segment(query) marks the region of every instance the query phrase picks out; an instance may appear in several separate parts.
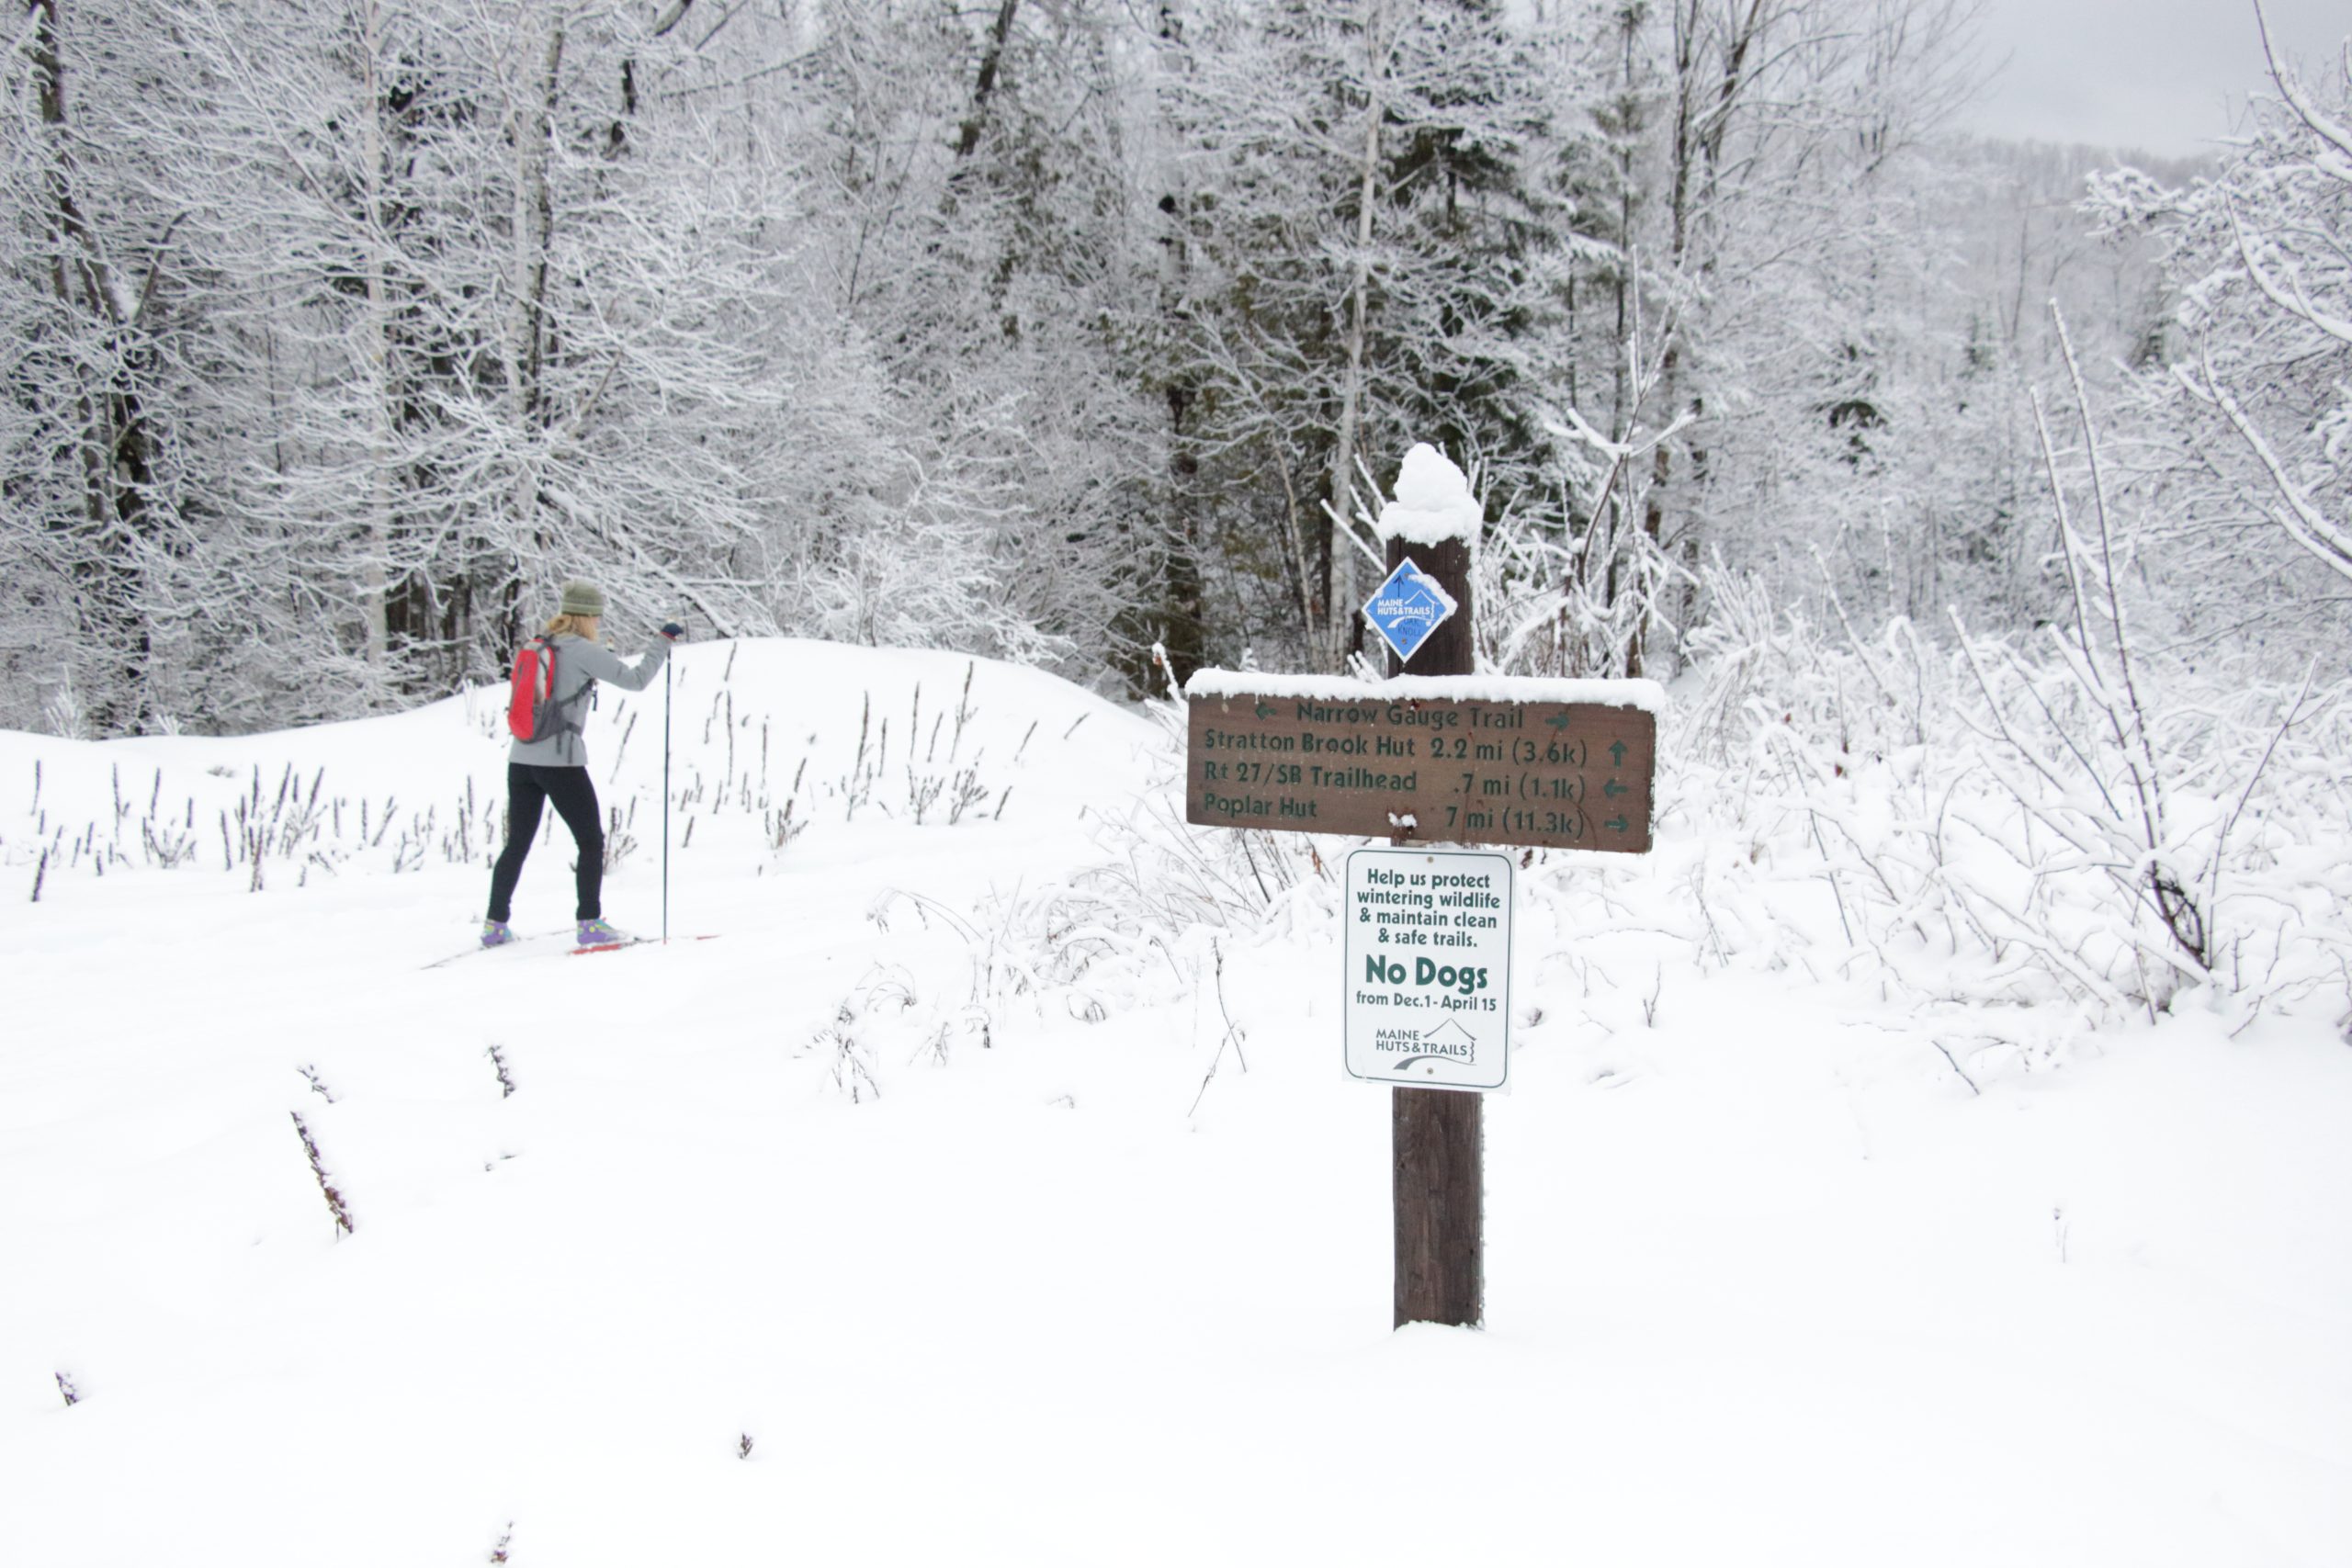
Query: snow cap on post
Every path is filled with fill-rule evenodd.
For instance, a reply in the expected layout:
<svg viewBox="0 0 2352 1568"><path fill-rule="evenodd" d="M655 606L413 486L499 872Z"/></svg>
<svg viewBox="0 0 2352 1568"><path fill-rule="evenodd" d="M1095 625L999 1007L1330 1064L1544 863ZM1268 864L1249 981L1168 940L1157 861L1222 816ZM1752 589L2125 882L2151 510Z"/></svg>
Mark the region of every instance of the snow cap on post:
<svg viewBox="0 0 2352 1568"><path fill-rule="evenodd" d="M1455 538L1476 547L1483 513L1462 471L1432 446L1416 443L1405 456L1394 487L1394 498L1383 506L1374 527L1382 541L1401 540L1408 544L1432 546Z"/></svg>

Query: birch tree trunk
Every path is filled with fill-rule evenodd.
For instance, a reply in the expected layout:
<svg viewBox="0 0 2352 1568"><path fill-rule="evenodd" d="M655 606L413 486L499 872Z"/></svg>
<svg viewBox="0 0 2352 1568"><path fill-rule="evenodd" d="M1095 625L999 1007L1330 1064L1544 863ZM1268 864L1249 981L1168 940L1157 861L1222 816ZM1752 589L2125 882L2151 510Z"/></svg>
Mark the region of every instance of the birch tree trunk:
<svg viewBox="0 0 2352 1568"><path fill-rule="evenodd" d="M394 526L393 454L397 411L392 378L390 307L386 275L383 205L384 153L381 118L384 98L378 74L380 14L377 0L360 0L362 31L362 173L364 282L367 301L365 360L368 367L373 449L369 464L369 499L363 532L360 593L366 661L380 679L388 664L389 627L386 562Z"/></svg>
<svg viewBox="0 0 2352 1568"><path fill-rule="evenodd" d="M74 449L81 478L80 509L88 536L70 551L83 634L105 653L103 686L93 694L92 716L101 733L120 732L137 726L152 641L139 596L140 546L152 531L149 505L156 471L143 380L154 355L141 342L142 321L155 279L153 270L138 298L108 261L107 247L75 196L76 173L69 141L64 42L59 0L32 0L32 51L41 124L47 139L43 166L51 249L50 283L59 307L96 337L76 372Z"/></svg>
<svg viewBox="0 0 2352 1568"><path fill-rule="evenodd" d="M1754 74L1751 58L1764 30L1780 20L1782 0L1730 0L1718 25L1704 17L1705 0L1676 0L1673 15L1672 61L1675 73L1675 115L1670 152L1669 267L1693 299L1704 298L1706 277L1714 270L1715 255L1700 229L1713 220L1725 140ZM1674 477L1673 443L1660 442L1656 448L1642 528L1654 559L1662 570L1671 554L1695 564L1699 547L1696 510L1687 507L1670 533L1666 507ZM1684 387L1684 326L1670 326L1658 383L1662 421L1672 422L1696 399ZM1653 639L1662 628L1656 600L1670 596L1670 585L1661 581L1628 646L1627 674L1637 677L1649 671ZM1704 455L1694 446L1690 454L1691 476L1684 486L1695 499ZM1719 27L1722 32L1711 52L1706 35Z"/></svg>
<svg viewBox="0 0 2352 1568"><path fill-rule="evenodd" d="M1356 464L1364 388L1368 305L1375 204L1378 199L1385 96L1380 88L1387 73L1394 32L1383 33L1387 19L1385 0L1374 4L1365 25L1365 104L1357 226L1348 305L1347 362L1334 448L1323 545L1327 644L1334 668L1341 667L1352 644L1351 629L1357 595L1356 559L1351 547L1353 474Z"/></svg>
<svg viewBox="0 0 2352 1568"><path fill-rule="evenodd" d="M977 148L986 125L989 100L995 89L1020 0L1001 0L999 10L991 27L978 73L969 113L960 128L956 154L958 160L967 159Z"/></svg>
<svg viewBox="0 0 2352 1568"><path fill-rule="evenodd" d="M526 9L518 53L526 62L537 58L540 68L515 96L510 117L516 168L512 217L514 310L508 382L510 413L521 457L514 479L512 538L520 547L541 549L545 542L537 512L543 477L536 435L545 425L544 370L548 344L548 278L554 211L548 168L550 126L554 116L565 34L560 21L551 28L540 49L535 12ZM500 612L511 623L515 616L523 563L518 559L502 587ZM507 641L517 628L509 624Z"/></svg>

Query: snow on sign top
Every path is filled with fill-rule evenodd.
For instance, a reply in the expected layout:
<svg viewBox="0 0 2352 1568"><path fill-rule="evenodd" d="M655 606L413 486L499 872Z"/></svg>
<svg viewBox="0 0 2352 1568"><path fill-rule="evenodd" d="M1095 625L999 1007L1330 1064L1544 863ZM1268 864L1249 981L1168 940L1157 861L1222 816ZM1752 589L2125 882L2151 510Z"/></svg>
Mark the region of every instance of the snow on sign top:
<svg viewBox="0 0 2352 1568"><path fill-rule="evenodd" d="M1363 606L1366 620L1403 661L1408 661L1435 629L1456 612L1458 604L1435 577L1423 573L1408 556Z"/></svg>
<svg viewBox="0 0 2352 1568"><path fill-rule="evenodd" d="M1183 686L1187 697L1236 699L1249 697L1368 705L1419 701L1483 702L1490 704L1548 703L1631 707L1662 716L1667 711L1666 691L1657 682L1643 679L1599 679L1497 675L1440 676L1402 675L1371 682L1339 674L1290 674L1202 668Z"/></svg>
<svg viewBox="0 0 2352 1568"><path fill-rule="evenodd" d="M1407 452L1394 487L1394 498L1383 506L1374 526L1380 539L1430 546L1454 539L1475 544L1482 520L1482 511L1461 470L1435 448L1426 444L1417 444Z"/></svg>

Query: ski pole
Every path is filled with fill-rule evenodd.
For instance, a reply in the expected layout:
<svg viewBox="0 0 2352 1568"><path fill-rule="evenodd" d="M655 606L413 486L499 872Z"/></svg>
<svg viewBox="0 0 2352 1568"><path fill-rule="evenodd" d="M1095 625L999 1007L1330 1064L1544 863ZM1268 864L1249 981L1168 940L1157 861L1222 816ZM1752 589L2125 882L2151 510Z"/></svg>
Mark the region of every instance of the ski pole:
<svg viewBox="0 0 2352 1568"><path fill-rule="evenodd" d="M671 754L671 716L673 685L671 663L664 661L665 686L664 700L664 758L663 773L662 902L662 940L666 944L669 935L669 889Z"/></svg>

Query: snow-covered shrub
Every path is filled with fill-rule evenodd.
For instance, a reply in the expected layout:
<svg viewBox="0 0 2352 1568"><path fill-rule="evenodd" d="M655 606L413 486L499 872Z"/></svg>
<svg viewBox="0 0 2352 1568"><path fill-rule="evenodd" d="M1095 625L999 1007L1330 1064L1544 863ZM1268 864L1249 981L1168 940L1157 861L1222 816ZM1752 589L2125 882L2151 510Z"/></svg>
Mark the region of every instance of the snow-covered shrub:
<svg viewBox="0 0 2352 1568"><path fill-rule="evenodd" d="M74 682L70 666L61 666L59 680L42 701L42 716L48 732L64 739L80 740L93 738L86 710Z"/></svg>
<svg viewBox="0 0 2352 1568"><path fill-rule="evenodd" d="M1234 937L1307 936L1334 928L1338 898L1330 855L1345 851L1346 841L1302 834L1194 827L1183 819L1182 780L1185 716L1180 700L1149 703L1146 711L1161 727L1164 770L1147 789L1120 808L1103 801L1090 812L1099 858L1089 869L1050 881L1026 882L996 897L975 915L967 944L992 967L995 1008L1020 1004L1044 1017L1094 1021L1146 1003L1214 995L1221 952L1232 949Z"/></svg>
<svg viewBox="0 0 2352 1568"><path fill-rule="evenodd" d="M1791 617L1773 622L1758 596L1716 582L1717 620L1699 636L1699 676L1678 708L1666 789L1676 808L1747 842L1747 866L1726 865L1733 878L1790 853L1815 859L1849 943L1871 953L1886 980L1925 1000L2076 1004L2096 1016L2165 1007L2183 987L2211 984L2256 1006L2344 984L2352 946L2337 914L2352 867L2324 844L2341 837L2342 789L2329 762L2345 742L2346 691L2263 683L2143 655L2134 668L2135 705L2112 709L2113 676L2061 631L2013 640L1962 635L1957 649L1938 649L1905 621L1865 639L1849 626L1833 638Z"/></svg>
<svg viewBox="0 0 2352 1568"><path fill-rule="evenodd" d="M1704 966L1795 967L1955 1014L1953 1041L1994 1040L2034 1056L2080 1028L2164 1009L2192 988L2235 1010L2290 1006L2352 987L2352 938L2340 911L2352 885L2346 785L2334 761L2352 746L2352 685L2325 689L2143 651L2131 661L2131 696L2120 695L2111 627L2044 627L2001 638L1954 626L1940 642L1901 618L1869 633L1841 617L1826 628L1777 607L1761 585L1717 572L1705 584L1712 618L1694 632L1660 739L1657 852L1642 859L1532 852L1521 883L1526 913L1553 922L1544 939L1563 953L1622 932L1667 933ZM992 916L1042 990L1079 991L1127 1006L1157 988L1205 997L1217 942L1328 933L1337 899L1328 866L1349 840L1187 826L1174 767L1158 789L1099 829L1104 857L1091 872L1017 894ZM1164 709L1170 761L1182 756L1181 713Z"/></svg>

